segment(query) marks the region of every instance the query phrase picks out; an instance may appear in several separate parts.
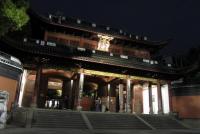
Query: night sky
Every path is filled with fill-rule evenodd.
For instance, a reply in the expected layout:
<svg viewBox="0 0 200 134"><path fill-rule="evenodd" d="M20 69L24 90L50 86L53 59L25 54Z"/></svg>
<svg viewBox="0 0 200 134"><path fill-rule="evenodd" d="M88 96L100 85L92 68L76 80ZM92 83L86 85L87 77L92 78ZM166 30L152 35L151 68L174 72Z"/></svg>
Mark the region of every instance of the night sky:
<svg viewBox="0 0 200 134"><path fill-rule="evenodd" d="M68 16L86 20L100 24L104 24L113 27L121 29L139 36L147 36L149 40L165 40L171 38L173 39L167 47L162 50L165 55L174 55L181 54L188 51L189 48L194 47L200 45L200 0L136 0L75 0L31 0L31 6L35 11L45 15L49 13L62 12L66 16Z"/></svg>

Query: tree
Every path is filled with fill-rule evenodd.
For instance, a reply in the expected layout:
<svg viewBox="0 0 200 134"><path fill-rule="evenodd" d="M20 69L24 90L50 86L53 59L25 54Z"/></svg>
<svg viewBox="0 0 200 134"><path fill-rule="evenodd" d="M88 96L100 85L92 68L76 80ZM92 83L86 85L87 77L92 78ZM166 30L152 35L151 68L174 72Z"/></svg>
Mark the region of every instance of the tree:
<svg viewBox="0 0 200 134"><path fill-rule="evenodd" d="M27 1L25 0L0 0L0 36L1 36L5 34L10 31L21 30L22 27L29 21L29 17L26 12L29 6Z"/></svg>

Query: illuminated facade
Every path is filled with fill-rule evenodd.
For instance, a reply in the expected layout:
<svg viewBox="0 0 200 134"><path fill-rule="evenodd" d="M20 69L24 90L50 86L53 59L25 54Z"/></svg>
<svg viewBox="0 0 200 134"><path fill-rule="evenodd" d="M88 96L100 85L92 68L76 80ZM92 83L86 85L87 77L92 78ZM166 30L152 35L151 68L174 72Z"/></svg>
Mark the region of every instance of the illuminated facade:
<svg viewBox="0 0 200 134"><path fill-rule="evenodd" d="M171 67L165 66L159 61L152 58L154 54L167 44L167 41L153 41L147 40L147 37L141 37L126 33L121 30L95 24L65 17L52 15L48 18L34 13L30 11L31 34L16 42L12 39L7 37L2 40L8 44L9 49L4 50L18 57L23 63L25 69L23 74L21 88L18 101L19 106L26 107L51 108L56 109L61 109L65 108L92 111L96 110L95 100L100 97L101 103L100 111L104 112L107 110L113 112L119 112L153 114L167 114L173 111L171 101L171 93L170 82L178 77L176 71Z"/></svg>

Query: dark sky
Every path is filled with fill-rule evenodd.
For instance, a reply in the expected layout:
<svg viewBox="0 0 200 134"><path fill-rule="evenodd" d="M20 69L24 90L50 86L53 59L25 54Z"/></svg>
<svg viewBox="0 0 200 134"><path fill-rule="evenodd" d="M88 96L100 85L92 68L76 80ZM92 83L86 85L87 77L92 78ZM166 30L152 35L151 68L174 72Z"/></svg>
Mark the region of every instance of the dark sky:
<svg viewBox="0 0 200 134"><path fill-rule="evenodd" d="M189 48L194 47L200 45L200 0L31 0L31 7L36 11L45 15L49 13L54 13L58 11L62 12L64 15L78 18L86 20L100 24L104 24L113 27L125 30L136 35L147 36L149 40L163 40L171 38L173 39L171 43L166 47L164 48L163 52L167 55L173 55L180 54L187 51Z"/></svg>

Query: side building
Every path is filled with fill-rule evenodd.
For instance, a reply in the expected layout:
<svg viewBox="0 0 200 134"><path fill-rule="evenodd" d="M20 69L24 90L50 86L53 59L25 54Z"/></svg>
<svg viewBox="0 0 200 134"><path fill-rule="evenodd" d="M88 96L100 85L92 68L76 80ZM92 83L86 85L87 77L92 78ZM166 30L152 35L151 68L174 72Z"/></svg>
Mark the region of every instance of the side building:
<svg viewBox="0 0 200 134"><path fill-rule="evenodd" d="M195 61L197 62L195 62L188 67L185 67L185 69L183 77L180 79L172 82L173 97L172 98L174 112L176 112L179 118L184 119L189 119L193 120L191 122L193 122L197 119L200 119L200 104L199 106L200 98L200 70L199 72L200 66L199 61L198 55ZM198 124L200 123L195 123L194 126ZM191 119L195 119L195 120L194 120Z"/></svg>
<svg viewBox="0 0 200 134"><path fill-rule="evenodd" d="M8 110L10 110L13 104L14 107L14 103L18 100L19 100L19 96L17 95L21 94L17 91L20 91L20 82L22 78L23 68L23 67L20 61L16 57L12 56L0 51L0 91L4 91L8 92L9 96L8 106Z"/></svg>

